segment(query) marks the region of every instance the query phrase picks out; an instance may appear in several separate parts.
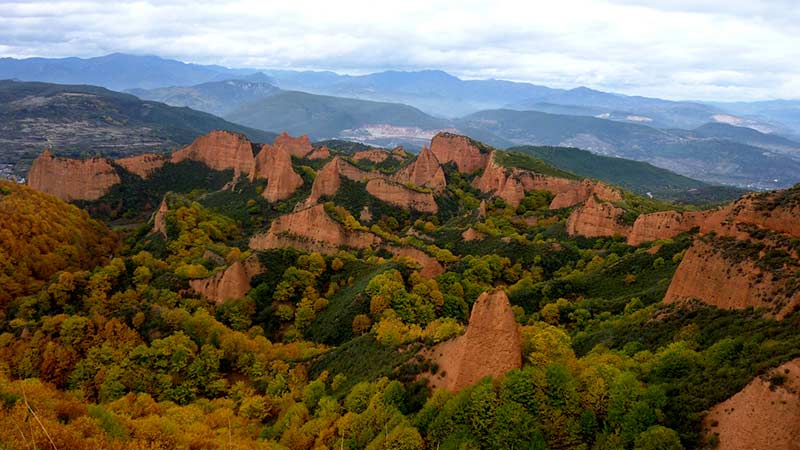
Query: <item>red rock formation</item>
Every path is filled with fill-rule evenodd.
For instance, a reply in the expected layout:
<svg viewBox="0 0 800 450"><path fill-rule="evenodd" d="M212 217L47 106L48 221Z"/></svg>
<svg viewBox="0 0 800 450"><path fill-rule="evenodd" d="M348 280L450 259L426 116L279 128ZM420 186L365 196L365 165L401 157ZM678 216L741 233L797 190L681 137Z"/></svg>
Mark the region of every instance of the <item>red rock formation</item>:
<svg viewBox="0 0 800 450"><path fill-rule="evenodd" d="M411 209L426 213L435 214L438 212L438 206L432 192L421 192L414 190L408 188L399 183L379 178L375 178L366 183L366 191L371 195L378 199L405 209Z"/></svg>
<svg viewBox="0 0 800 450"><path fill-rule="evenodd" d="M354 161L367 160L377 164L382 162L389 158L392 155L387 151L379 149L372 149L368 150L364 150L360 151L354 153L352 157Z"/></svg>
<svg viewBox="0 0 800 450"><path fill-rule="evenodd" d="M485 238L485 235L471 227L470 227L461 234L461 236L464 241L468 241L481 240Z"/></svg>
<svg viewBox="0 0 800 450"><path fill-rule="evenodd" d="M658 240L672 238L680 234L691 230L703 226L709 214L705 212L687 212L681 213L674 211L663 211L652 213L640 215L636 220L628 237L628 244L637 246L643 243Z"/></svg>
<svg viewBox="0 0 800 450"><path fill-rule="evenodd" d="M782 450L800 450L800 358L782 365L765 375L754 379L741 391L727 400L713 407L703 422L706 435L716 434L720 442L715 448L719 450L748 450L759 449ZM774 376L784 377L785 381L780 385L773 385L768 379Z"/></svg>
<svg viewBox="0 0 800 450"><path fill-rule="evenodd" d="M362 182L368 181L374 178L385 178L385 176L376 172L367 172L356 167L338 156L335 156L332 160L325 165L317 174L313 183L310 196L306 200L304 206L310 206L318 202L320 198L327 196L333 196L337 191L341 183L339 178L343 176L353 181Z"/></svg>
<svg viewBox="0 0 800 450"><path fill-rule="evenodd" d="M303 135L299 137L295 138L291 136L285 131L280 134L282 135L277 136L273 144L274 147L280 147L286 150L291 155L301 158L306 157L313 149L313 148L307 135Z"/></svg>
<svg viewBox="0 0 800 450"><path fill-rule="evenodd" d="M273 221L267 232L252 237L249 244L251 248L258 250L277 248L290 247L330 254L337 252L341 248L352 248L359 249L373 246L381 242L380 238L368 232L355 230L348 230L341 224L328 215L321 204L279 217Z"/></svg>
<svg viewBox="0 0 800 450"><path fill-rule="evenodd" d="M219 304L227 300L243 298L250 291L250 281L255 276L263 271L256 257L250 257L243 263L236 261L223 271L217 273L212 277L204 279L190 280L190 285L193 290L204 297L213 300Z"/></svg>
<svg viewBox="0 0 800 450"><path fill-rule="evenodd" d="M420 268L419 272L421 276L428 278L434 277L444 273L445 269L435 258L414 247L386 246L386 249L394 255L398 257L409 258L417 263Z"/></svg>
<svg viewBox="0 0 800 450"><path fill-rule="evenodd" d="M33 163L28 175L28 185L35 189L55 196L65 201L80 200L95 200L100 198L108 192L110 188L122 181L109 160L97 157L85 160L56 158L49 150L45 150Z"/></svg>
<svg viewBox="0 0 800 450"><path fill-rule="evenodd" d="M169 210L166 200L164 197L158 209L154 214L153 219L154 226L152 232L155 233L161 233L165 237L167 237L166 214Z"/></svg>
<svg viewBox="0 0 800 450"><path fill-rule="evenodd" d="M137 175L143 179L147 179L156 171L165 165L168 159L163 155L150 153L118 159L113 162L121 166L129 172Z"/></svg>
<svg viewBox="0 0 800 450"><path fill-rule="evenodd" d="M446 186L445 174L434 154L425 145L420 153L413 162L396 173L392 178L402 183L409 183L418 186L426 186L438 191L444 190Z"/></svg>
<svg viewBox="0 0 800 450"><path fill-rule="evenodd" d="M226 131L216 130L198 138L190 145L173 153L171 161L176 163L186 160L202 162L210 168L216 170L222 170L233 169L236 176L241 174L252 175L255 165L251 142L243 135Z"/></svg>
<svg viewBox="0 0 800 450"><path fill-rule="evenodd" d="M800 292L789 286L791 280L780 271L776 272L765 270L758 264L761 255L756 258L739 255L733 250L726 252L724 243L715 238L697 239L685 254L671 282L664 299L665 304L681 303L696 299L722 309L766 308L770 315L780 319L800 305Z"/></svg>
<svg viewBox="0 0 800 450"><path fill-rule="evenodd" d="M280 146L272 146L264 145L255 160L255 169L250 179L259 178L267 178L267 186L262 193L262 196L270 202L276 202L290 197L299 187L303 185L303 180L294 170L292 165L291 156L285 148Z"/></svg>
<svg viewBox="0 0 800 450"><path fill-rule="evenodd" d="M464 335L436 346L431 352L434 359L439 366L439 374L428 377L433 388L444 388L452 391L456 391L472 385L487 376L498 377L511 370L522 367L522 350L519 332L509 300L503 291L484 292L477 300L473 306L468 326Z"/></svg>
<svg viewBox="0 0 800 450"><path fill-rule="evenodd" d="M617 207L610 203L597 199L593 194L584 204L574 210L568 219L566 224L567 232L571 235L581 235L589 237L598 237L627 236L632 228L620 222L621 217L625 211L621 208Z"/></svg>
<svg viewBox="0 0 800 450"><path fill-rule="evenodd" d="M306 156L307 159L314 160L328 159L331 155L330 149L326 145L321 147L315 148L309 153Z"/></svg>
<svg viewBox="0 0 800 450"><path fill-rule="evenodd" d="M367 192L379 199L404 208L417 210L429 213L435 213L439 210L432 193L415 191L395 182L388 180L386 176L378 172L370 172L362 170L341 158L336 156L319 171L312 186L311 193L304 203L305 206L310 206L318 202L320 198L334 196L341 183L339 178L343 177L358 182L367 182L366 187Z"/></svg>
<svg viewBox="0 0 800 450"><path fill-rule="evenodd" d="M500 166L495 160L495 153L492 152L482 175L474 180L473 186L483 192L488 193L492 193L496 196L503 199L508 204L515 207L519 205L525 196L525 190L522 183L517 177L518 174L514 171Z"/></svg>
<svg viewBox="0 0 800 450"><path fill-rule="evenodd" d="M489 152L478 147L474 141L467 137L450 133L440 133L432 138L430 150L440 163L454 162L461 173L469 174L479 169L485 168L489 160Z"/></svg>

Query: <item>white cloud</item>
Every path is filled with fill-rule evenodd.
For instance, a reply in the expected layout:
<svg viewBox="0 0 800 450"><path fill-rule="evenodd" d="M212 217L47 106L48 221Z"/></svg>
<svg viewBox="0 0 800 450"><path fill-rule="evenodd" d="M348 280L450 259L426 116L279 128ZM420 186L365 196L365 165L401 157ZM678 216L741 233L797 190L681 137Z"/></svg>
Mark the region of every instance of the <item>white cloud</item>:
<svg viewBox="0 0 800 450"><path fill-rule="evenodd" d="M294 0L287 2L244 0L223 1L149 0L108 2L99 0L0 0L0 53L4 56L93 56L113 52L156 54L186 61L234 66L325 69L356 73L387 69L439 68L464 77L491 77L527 81L559 87L586 86L629 93L676 98L717 99L796 98L800 67L800 5L794 0L741 1L717 0L658 0L460 1L409 0L387 3L374 0Z"/></svg>

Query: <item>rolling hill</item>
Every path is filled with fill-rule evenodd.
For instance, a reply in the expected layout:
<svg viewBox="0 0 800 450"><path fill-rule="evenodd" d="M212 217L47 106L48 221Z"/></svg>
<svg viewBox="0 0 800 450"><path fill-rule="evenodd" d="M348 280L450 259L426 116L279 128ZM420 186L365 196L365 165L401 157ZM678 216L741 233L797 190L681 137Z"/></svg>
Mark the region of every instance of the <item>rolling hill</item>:
<svg viewBox="0 0 800 450"><path fill-rule="evenodd" d="M319 140L323 139L338 138L361 141L376 145L416 144L418 146L427 141L437 132L450 126L447 120L435 118L415 108L406 105L318 95L294 91L288 91L246 104L237 110L225 116L227 120L251 127L262 129L287 131L291 134L299 134L308 133L311 138Z"/></svg>
<svg viewBox="0 0 800 450"><path fill-rule="evenodd" d="M559 147L520 146L510 148L509 151L521 152L578 175L605 181L644 195L649 194L656 198L691 203L701 203L706 202L715 203L734 199L744 194L744 190L726 186L714 186L640 161L599 155L575 148Z"/></svg>
<svg viewBox="0 0 800 450"><path fill-rule="evenodd" d="M576 147L601 155L614 156L649 162L654 165L689 177L716 184L729 184L752 188L776 188L789 186L798 181L800 161L768 149L716 137L688 136L684 130L664 130L636 124L624 123L589 117L557 115L531 111L517 111L505 109L478 112L456 121L458 127L482 129L488 136L492 135L521 145L525 144ZM494 145L502 144L489 140Z"/></svg>
<svg viewBox="0 0 800 450"><path fill-rule="evenodd" d="M252 77L247 80L229 80L209 82L191 86L175 86L151 89L133 89L128 92L144 100L149 100L161 102L174 106L183 106L221 116L234 112L245 104L259 100L278 94L281 90L268 82L258 81L249 81Z"/></svg>
<svg viewBox="0 0 800 450"><path fill-rule="evenodd" d="M249 75L257 71L247 69L243 70L229 69L221 66L189 64L179 61L157 57L115 53L93 58L30 58L24 59L0 58L0 79L17 79L23 81L37 81L64 84L90 84L117 90L140 88L147 89L166 86L182 86L227 79Z"/></svg>
<svg viewBox="0 0 800 450"><path fill-rule="evenodd" d="M132 95L124 94L93 86L65 85L31 82L0 81L0 144L3 148L0 163L15 174L24 176L31 161L46 147L51 147L63 156L76 156L100 153L111 158L149 151L166 151L190 143L197 135L216 129L240 132L258 142L271 142L277 135L228 122L215 116L187 108L172 107L157 102L143 101Z"/></svg>

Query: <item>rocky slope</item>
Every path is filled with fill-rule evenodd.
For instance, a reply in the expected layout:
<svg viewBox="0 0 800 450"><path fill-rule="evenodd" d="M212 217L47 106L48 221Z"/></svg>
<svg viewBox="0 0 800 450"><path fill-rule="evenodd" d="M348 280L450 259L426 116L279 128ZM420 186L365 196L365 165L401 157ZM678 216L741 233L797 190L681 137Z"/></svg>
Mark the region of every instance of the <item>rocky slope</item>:
<svg viewBox="0 0 800 450"><path fill-rule="evenodd" d="M173 153L171 157L171 162L176 163L186 160L202 162L210 168L216 170L222 170L233 169L235 176L242 174L249 176L254 173L255 166L252 145L245 136L237 133L216 130L198 138L190 145Z"/></svg>
<svg viewBox="0 0 800 450"><path fill-rule="evenodd" d="M45 150L34 162L28 175L28 185L35 189L55 196L65 201L80 200L95 200L106 194L111 187L120 182L120 178L110 161L104 158L92 158L85 160L75 160L55 157L49 150Z"/></svg>
<svg viewBox="0 0 800 450"><path fill-rule="evenodd" d="M424 213L435 214L438 212L438 206L432 192L425 192L414 190L396 182L380 178L375 178L366 183L366 189L368 193L378 199L399 207L416 210Z"/></svg>
<svg viewBox="0 0 800 450"><path fill-rule="evenodd" d="M380 238L366 231L354 230L349 230L329 216L321 203L280 217L272 222L267 232L253 236L250 241L250 248L258 250L287 247L292 247L305 250L331 254L342 248L363 249L380 243Z"/></svg>
<svg viewBox="0 0 800 450"><path fill-rule="evenodd" d="M444 132L435 135L431 140L430 151L441 164L453 162L461 173L469 174L486 167L490 157L488 149L480 147L477 142L465 136Z"/></svg>
<svg viewBox="0 0 800 450"><path fill-rule="evenodd" d="M497 377L511 370L522 366L522 351L519 331L507 295L502 291L482 293L473 306L468 325L464 335L436 346L426 355L439 365L438 374L428 375L429 384L434 388L441 388L456 391L471 385L488 376Z"/></svg>
<svg viewBox="0 0 800 450"><path fill-rule="evenodd" d="M753 380L741 391L727 400L713 407L704 420L704 429L707 436L716 435L720 444L715 449L724 450L750 450L757 449L800 450L800 359L794 359Z"/></svg>
<svg viewBox="0 0 800 450"><path fill-rule="evenodd" d="M202 296L218 303L233 299L238 299L244 297L250 290L250 280L256 275L264 271L257 258L252 257L242 262L236 261L224 270L217 273L210 278L202 279L190 280L190 285L193 290Z"/></svg>
<svg viewBox="0 0 800 450"><path fill-rule="evenodd" d="M445 174L438 160L431 150L425 145L422 150L412 163L397 172L393 177L396 181L417 186L422 186L429 187L437 191L442 191L446 186Z"/></svg>
<svg viewBox="0 0 800 450"><path fill-rule="evenodd" d="M800 306L800 258L794 243L798 237L796 227L797 219L790 216L791 212L797 210L797 188L789 190L746 197L728 207L709 215L700 226L700 231L706 234L696 238L694 244L686 253L673 278L664 300L667 303L681 303L695 299L724 309L765 308L769 314L779 319Z"/></svg>
<svg viewBox="0 0 800 450"><path fill-rule="evenodd" d="M281 145L263 145L255 160L255 168L250 179L263 178L267 180L267 185L261 195L268 201L273 202L283 200L291 196L299 187L303 185L303 180L293 169L292 164L291 155L286 147Z"/></svg>
<svg viewBox="0 0 800 450"><path fill-rule="evenodd" d="M313 149L312 145L307 134L296 138L291 136L285 131L275 138L273 146L282 148L291 155L300 158L306 157Z"/></svg>
<svg viewBox="0 0 800 450"><path fill-rule="evenodd" d="M149 153L113 160L115 164L122 166L127 171L136 175L143 179L147 179L155 172L166 164L167 159L164 155Z"/></svg>

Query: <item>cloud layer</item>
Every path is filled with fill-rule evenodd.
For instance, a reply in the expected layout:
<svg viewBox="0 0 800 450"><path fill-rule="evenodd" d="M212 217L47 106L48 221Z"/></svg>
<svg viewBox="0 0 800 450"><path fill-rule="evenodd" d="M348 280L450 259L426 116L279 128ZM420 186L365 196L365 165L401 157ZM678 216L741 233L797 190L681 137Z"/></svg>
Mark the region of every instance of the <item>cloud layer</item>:
<svg viewBox="0 0 800 450"><path fill-rule="evenodd" d="M511 79L559 87L584 86L627 93L680 99L733 100L800 97L800 3L795 0L607 0L601 1L575 0L543 1L409 0L390 2L357 0L276 2L259 0L208 1L204 0L101 1L97 0L0 0L0 55L18 57L96 56L113 52L153 54L191 62L239 67L325 69L354 74L389 69L442 69L462 77Z"/></svg>

